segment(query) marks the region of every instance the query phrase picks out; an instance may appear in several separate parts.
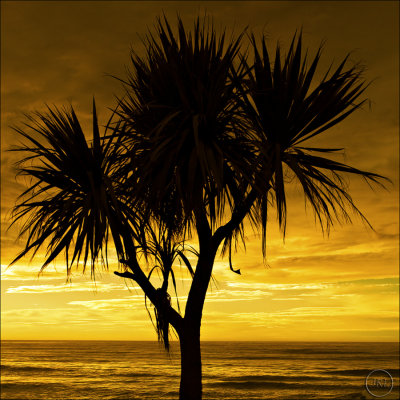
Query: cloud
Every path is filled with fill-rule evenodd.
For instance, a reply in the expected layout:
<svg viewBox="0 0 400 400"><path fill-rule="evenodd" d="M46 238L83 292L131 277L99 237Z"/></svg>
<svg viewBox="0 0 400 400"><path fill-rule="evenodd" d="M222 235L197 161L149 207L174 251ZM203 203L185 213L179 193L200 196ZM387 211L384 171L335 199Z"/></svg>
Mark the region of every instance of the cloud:
<svg viewBox="0 0 400 400"><path fill-rule="evenodd" d="M120 291L124 291L127 289L122 286L117 284L106 283L80 282L81 283L67 284L62 285L50 284L12 286L6 289L6 293L10 294L21 293L34 293L38 294L61 293L76 292L99 291L103 292Z"/></svg>
<svg viewBox="0 0 400 400"><path fill-rule="evenodd" d="M54 268L48 268L39 275L40 267L34 266L17 265L9 267L8 265L1 264L1 281L36 281L40 282L42 280L57 280L65 282L66 278L65 268L64 271L58 271Z"/></svg>
<svg viewBox="0 0 400 400"><path fill-rule="evenodd" d="M266 289L275 291L279 291L284 290L284 291L293 290L317 290L324 289L330 286L329 284L274 284L255 282L229 282L225 285L236 289L247 288L251 288L255 290L260 289Z"/></svg>
<svg viewBox="0 0 400 400"><path fill-rule="evenodd" d="M83 308L79 309L76 307L71 307L49 308L10 310L2 312L2 320L8 325L29 325L44 324L62 327L67 327L71 325L102 326L100 327L109 326L127 325L131 326L148 324L148 315L145 309L135 309L131 307L117 309L113 307L108 313L103 309L91 309Z"/></svg>
<svg viewBox="0 0 400 400"><path fill-rule="evenodd" d="M69 305L76 306L82 306L94 310L105 310L126 309L127 307L131 308L136 308L135 302L136 304L139 296L129 296L131 297L112 299L90 300L85 301L81 300L76 300L68 302ZM143 296L140 296L141 303L141 307L143 307Z"/></svg>
<svg viewBox="0 0 400 400"><path fill-rule="evenodd" d="M231 290L221 289L207 294L207 303L214 302L222 302L251 301L264 299L272 295L272 292L257 289L255 290Z"/></svg>

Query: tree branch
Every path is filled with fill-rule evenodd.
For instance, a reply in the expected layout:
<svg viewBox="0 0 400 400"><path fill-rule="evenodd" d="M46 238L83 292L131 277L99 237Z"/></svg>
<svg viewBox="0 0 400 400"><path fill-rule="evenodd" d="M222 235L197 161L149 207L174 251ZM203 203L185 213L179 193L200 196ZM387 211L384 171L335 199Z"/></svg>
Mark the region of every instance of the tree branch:
<svg viewBox="0 0 400 400"><path fill-rule="evenodd" d="M162 306L166 310L167 316L171 324L175 329L178 333L181 329L183 319L181 315L170 305L166 308L164 304L162 304L163 299L159 295L159 294L148 278L141 269L139 264L136 258L136 251L134 257L130 257L126 260L122 259L120 262L126 265L133 273L126 271L122 273L114 272L117 276L133 279L137 283L154 306L161 310Z"/></svg>
<svg viewBox="0 0 400 400"><path fill-rule="evenodd" d="M135 274L129 273L131 272L126 271L122 273L117 271L114 271L114 274L120 277L131 279L135 281L136 281L136 277Z"/></svg>
<svg viewBox="0 0 400 400"><path fill-rule="evenodd" d="M212 233L205 209L203 207L201 210L197 210L195 213L196 223L196 229L198 234L200 251L201 253L201 247L205 245L211 237Z"/></svg>
<svg viewBox="0 0 400 400"><path fill-rule="evenodd" d="M212 233L207 218L204 212L199 212L196 216L196 227L199 239L200 250L200 254L187 300L184 319L200 324L203 307L206 294L211 276L216 253L221 242L232 233L235 228L241 223L251 208L257 197L257 192L253 188L243 202L234 209L231 219L228 223L218 228L212 236Z"/></svg>
<svg viewBox="0 0 400 400"><path fill-rule="evenodd" d="M239 226L250 210L254 203L257 197L256 189L253 188L242 203L240 205L236 206L232 214L230 221L223 225L218 228L215 232L212 238L213 243L217 248L223 240L231 235L234 230Z"/></svg>

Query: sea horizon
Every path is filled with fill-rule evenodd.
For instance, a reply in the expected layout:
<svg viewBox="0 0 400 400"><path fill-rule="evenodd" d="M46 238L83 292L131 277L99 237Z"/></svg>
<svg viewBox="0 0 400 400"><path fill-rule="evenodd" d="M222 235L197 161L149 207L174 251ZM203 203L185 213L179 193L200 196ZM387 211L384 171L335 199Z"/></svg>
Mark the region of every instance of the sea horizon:
<svg viewBox="0 0 400 400"><path fill-rule="evenodd" d="M384 341L386 340L377 341L365 340L367 341L360 340L356 341L348 340L333 340L335 341L327 340L237 340L205 339L200 342L223 342L234 343L238 342L249 343L311 343L393 343L391 344L398 343L400 346L400 341ZM0 339L0 342L7 341L71 341L69 342L78 341L76 342L88 341L88 342L92 341L99 342L97 341L112 342L149 342L160 343L156 340L150 340L145 339L141 340L115 339ZM179 343L179 340L170 339L170 342Z"/></svg>

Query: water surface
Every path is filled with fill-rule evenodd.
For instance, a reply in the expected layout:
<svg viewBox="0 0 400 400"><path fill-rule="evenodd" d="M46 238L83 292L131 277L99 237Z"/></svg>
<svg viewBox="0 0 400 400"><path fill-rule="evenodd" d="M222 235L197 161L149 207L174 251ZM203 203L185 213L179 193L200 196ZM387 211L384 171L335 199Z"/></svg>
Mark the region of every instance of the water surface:
<svg viewBox="0 0 400 400"><path fill-rule="evenodd" d="M373 370L382 369L389 371L395 381L392 393L382 399L399 399L399 348L397 343L347 343L283 342L202 342L204 399L233 400L286 400L339 399L343 400L374 399L365 389L366 376ZM1 400L152 400L161 399L170 400L178 398L179 376L180 371L179 348L174 342L169 356L156 342L80 341L2 341L1 358Z"/></svg>

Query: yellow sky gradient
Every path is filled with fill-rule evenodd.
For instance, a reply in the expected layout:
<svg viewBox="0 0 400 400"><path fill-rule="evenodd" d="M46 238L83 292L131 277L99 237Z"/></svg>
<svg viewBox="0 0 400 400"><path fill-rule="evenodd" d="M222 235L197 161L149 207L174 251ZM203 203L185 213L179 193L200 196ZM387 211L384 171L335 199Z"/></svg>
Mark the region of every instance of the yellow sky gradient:
<svg viewBox="0 0 400 400"><path fill-rule="evenodd" d="M8 264L22 247L24 241L16 241L17 229L7 231L11 207L25 186L24 180L15 178L15 155L4 151L17 141L10 127L24 122L23 113L45 109L44 103L58 105L73 104L84 126L88 126L91 119L91 98L95 95L101 122L105 122L114 103L114 94L122 93L119 84L105 74L122 76L129 61L129 47L141 48L138 34L143 36L161 12L174 19L177 11L188 24L199 13L206 11L215 18L216 25L239 31L246 26L259 33L264 31L273 46L278 39L285 49L295 30L302 27L305 45L313 52L325 41L321 72L333 61L339 61L351 50L351 61L359 61L367 67L365 78L373 81L367 92L371 107L366 106L312 144L345 148L345 163L390 177L393 183L387 190L372 190L361 180L349 179L351 196L375 228L374 232L355 217L353 225L336 226L325 238L315 225L312 212L305 210L303 197L295 183L289 189L287 237L284 242L277 226L274 213L270 212L267 252L267 264L263 263L260 240L251 229L247 229L246 253L241 247L234 257L234 268L241 268L242 275L236 275L229 270L227 259L217 258L214 271L214 281L207 296L202 325L202 340L305 340L328 341L398 341L399 291L399 175L399 116L398 3L381 1L295 2L207 2L205 6L195 2L78 2L32 2L2 2L1 41L1 144L2 152L1 223L1 327L2 339L56 339L155 340L156 336L144 306L144 296L140 289L112 274L115 259L110 255L110 272L98 272L95 284L79 270L74 272L71 284L66 284L65 267L60 259L38 278L42 252L30 262L28 257L6 270ZM183 307L189 283L189 275L177 265L179 298Z"/></svg>

